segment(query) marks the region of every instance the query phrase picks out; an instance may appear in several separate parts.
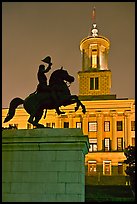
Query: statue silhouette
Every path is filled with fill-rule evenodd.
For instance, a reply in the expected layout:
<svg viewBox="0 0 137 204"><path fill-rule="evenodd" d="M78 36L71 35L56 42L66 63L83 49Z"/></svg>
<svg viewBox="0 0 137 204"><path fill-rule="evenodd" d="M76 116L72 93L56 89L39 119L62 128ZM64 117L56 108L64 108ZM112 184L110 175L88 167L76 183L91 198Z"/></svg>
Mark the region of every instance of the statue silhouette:
<svg viewBox="0 0 137 204"><path fill-rule="evenodd" d="M85 106L82 104L77 95L71 95L69 88L66 82L70 83L74 82L74 77L68 74L68 72L61 67L61 68L54 71L51 75L49 81L49 85L41 83L41 79L47 82L46 79L42 78L40 74L40 82L37 87L37 89L35 93L31 94L26 98L24 100L18 97L14 98L10 103L9 110L7 115L4 121L4 123L9 121L14 117L16 108L20 105L23 104L24 108L26 111L30 116L28 120L28 122L32 124L38 128L44 127L44 125L39 123L39 121L41 118L43 114L44 109L56 109L61 106L65 106L76 103L75 111L77 111L81 105L82 111L85 115L86 110ZM45 70L44 66L39 66L41 67ZM51 68L49 67L48 67L46 71L49 71L47 70ZM58 107L57 108L56 101L58 105ZM43 91L44 87L46 89ZM56 93L56 96L53 94Z"/></svg>
<svg viewBox="0 0 137 204"><path fill-rule="evenodd" d="M58 102L58 98L57 100L56 92L51 88L53 87L48 86L47 83L47 78L45 74L46 73L51 69L52 62L51 64L50 62L46 70L45 67L45 65L41 64L39 67L39 69L37 75L39 83L37 87L36 92L37 93L47 92L50 93L53 100L55 104L55 108L58 115L63 114L66 112L61 112L59 109L60 104Z"/></svg>

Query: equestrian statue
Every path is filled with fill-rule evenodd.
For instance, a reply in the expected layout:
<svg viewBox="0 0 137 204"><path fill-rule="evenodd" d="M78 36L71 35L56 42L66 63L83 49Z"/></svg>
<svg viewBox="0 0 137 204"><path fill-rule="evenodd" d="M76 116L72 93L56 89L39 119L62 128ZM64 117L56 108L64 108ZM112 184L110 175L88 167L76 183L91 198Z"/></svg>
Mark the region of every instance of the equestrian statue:
<svg viewBox="0 0 137 204"><path fill-rule="evenodd" d="M49 65L48 66L45 70L45 65L40 65L39 68L37 75L39 83L35 92L30 94L29 96L24 99L24 100L18 97L15 98L11 100L8 113L4 121L4 123L8 122L9 121L14 117L16 108L20 105L23 104L23 106L26 111L30 116L28 120L28 122L35 126L37 128L43 128L44 126L45 125L39 123L40 120L45 110L45 119L46 115L47 109L55 109L58 115L66 113L61 111L60 111L59 107L64 106L65 106L76 103L75 112L79 109L80 105L82 109L82 111L85 115L86 109L85 107L79 99L77 95L71 95L69 88L69 85L75 80L73 76L69 75L67 71L62 67L54 71L51 75L49 81L49 85L47 85L47 79L44 73L48 72L51 68L52 63L51 62L51 57L47 55L46 59L41 60Z"/></svg>

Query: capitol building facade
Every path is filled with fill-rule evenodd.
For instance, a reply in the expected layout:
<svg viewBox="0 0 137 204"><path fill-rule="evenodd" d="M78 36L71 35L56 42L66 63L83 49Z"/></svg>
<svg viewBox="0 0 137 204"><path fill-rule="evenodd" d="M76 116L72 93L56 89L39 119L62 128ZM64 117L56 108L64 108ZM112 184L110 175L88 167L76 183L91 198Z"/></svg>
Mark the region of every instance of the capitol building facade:
<svg viewBox="0 0 137 204"><path fill-rule="evenodd" d="M82 129L84 135L88 135L90 146L89 151L85 158L85 174L86 184L99 185L128 185L128 179L125 173L125 164L123 163L126 158L123 150L130 145L131 146L135 146L135 99L122 98L118 98L114 95L110 93L111 86L112 79L111 81L112 73L108 66L108 57L110 46L110 42L106 37L98 35L98 29L96 23L92 23L91 35L83 39L80 43L80 48L82 59L82 70L78 72L79 86L79 98L86 107L86 113L83 115L81 108L75 113L75 104L59 108L66 113L58 116L55 110L48 110L45 120L42 116L40 122L49 128L78 128ZM10 125L15 125L17 129L32 129L36 127L27 122L29 117L29 116L23 108L19 107L16 111L14 118L7 123L3 123L4 119L8 112L8 108L3 108L2 111L2 127L7 127Z"/></svg>

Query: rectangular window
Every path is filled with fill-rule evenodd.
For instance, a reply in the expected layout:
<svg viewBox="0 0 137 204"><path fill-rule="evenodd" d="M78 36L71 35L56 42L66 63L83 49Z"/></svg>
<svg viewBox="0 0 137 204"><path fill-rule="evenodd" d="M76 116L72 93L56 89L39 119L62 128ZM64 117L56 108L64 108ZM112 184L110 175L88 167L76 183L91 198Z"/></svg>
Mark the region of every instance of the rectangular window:
<svg viewBox="0 0 137 204"><path fill-rule="evenodd" d="M103 161L103 174L106 175L111 175L111 161Z"/></svg>
<svg viewBox="0 0 137 204"><path fill-rule="evenodd" d="M91 78L90 79L90 90L98 90L99 88L99 78L97 77L93 77Z"/></svg>
<svg viewBox="0 0 137 204"><path fill-rule="evenodd" d="M92 68L97 68L97 54L92 54Z"/></svg>
<svg viewBox="0 0 137 204"><path fill-rule="evenodd" d="M120 162L118 162L118 174L121 174L119 175L123 174L123 164Z"/></svg>
<svg viewBox="0 0 137 204"><path fill-rule="evenodd" d="M130 138L132 139L132 146L135 146L135 137Z"/></svg>
<svg viewBox="0 0 137 204"><path fill-rule="evenodd" d="M64 122L64 128L69 128L69 122Z"/></svg>
<svg viewBox="0 0 137 204"><path fill-rule="evenodd" d="M50 127L50 123L46 123L46 127Z"/></svg>
<svg viewBox="0 0 137 204"><path fill-rule="evenodd" d="M94 122L89 122L88 124L88 128L89 132L97 132L97 121L92 121Z"/></svg>
<svg viewBox="0 0 137 204"><path fill-rule="evenodd" d="M131 131L135 131L135 121L131 121Z"/></svg>
<svg viewBox="0 0 137 204"><path fill-rule="evenodd" d="M98 151L97 150L97 139L95 138L93 139L89 139L90 146L89 151L90 152Z"/></svg>
<svg viewBox="0 0 137 204"><path fill-rule="evenodd" d="M123 151L123 138L117 138L117 150L119 151Z"/></svg>
<svg viewBox="0 0 137 204"><path fill-rule="evenodd" d="M94 78L90 78L90 90L94 90Z"/></svg>
<svg viewBox="0 0 137 204"><path fill-rule="evenodd" d="M109 132L110 130L110 121L105 121L104 124L104 130L105 132Z"/></svg>
<svg viewBox="0 0 137 204"><path fill-rule="evenodd" d="M99 88L99 78L97 76L95 79L95 90L98 90Z"/></svg>
<svg viewBox="0 0 137 204"><path fill-rule="evenodd" d="M88 161L88 174L91 175L95 175L96 173L96 161Z"/></svg>
<svg viewBox="0 0 137 204"><path fill-rule="evenodd" d="M14 124L14 128L17 129L18 129L18 124Z"/></svg>
<svg viewBox="0 0 137 204"><path fill-rule="evenodd" d="M31 124L29 123L27 123L27 129L31 129Z"/></svg>
<svg viewBox="0 0 137 204"><path fill-rule="evenodd" d="M123 125L122 121L117 121L117 131L123 131Z"/></svg>
<svg viewBox="0 0 137 204"><path fill-rule="evenodd" d="M104 141L104 151L110 151L110 138L105 138Z"/></svg>
<svg viewBox="0 0 137 204"><path fill-rule="evenodd" d="M55 123L52 123L52 128L55 128Z"/></svg>
<svg viewBox="0 0 137 204"><path fill-rule="evenodd" d="M82 129L82 122L76 122L76 128L78 128Z"/></svg>

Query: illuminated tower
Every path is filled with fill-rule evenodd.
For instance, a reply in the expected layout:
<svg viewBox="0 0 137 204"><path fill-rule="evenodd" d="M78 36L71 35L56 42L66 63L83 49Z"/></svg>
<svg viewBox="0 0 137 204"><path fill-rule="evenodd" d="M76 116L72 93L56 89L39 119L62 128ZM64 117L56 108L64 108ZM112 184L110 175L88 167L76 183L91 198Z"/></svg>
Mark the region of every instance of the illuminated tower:
<svg viewBox="0 0 137 204"><path fill-rule="evenodd" d="M110 41L105 37L98 34L98 30L97 26L95 22L95 8L93 9L92 18L92 22L91 35L83 39L80 43L80 49L82 57L82 71L78 71L79 83L79 97L83 98L85 96L94 96L100 98L113 96L111 94L110 96L111 80L111 72L108 68L108 54L110 45Z"/></svg>

